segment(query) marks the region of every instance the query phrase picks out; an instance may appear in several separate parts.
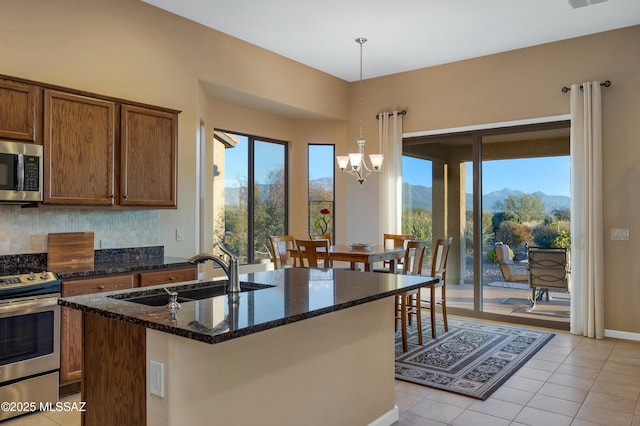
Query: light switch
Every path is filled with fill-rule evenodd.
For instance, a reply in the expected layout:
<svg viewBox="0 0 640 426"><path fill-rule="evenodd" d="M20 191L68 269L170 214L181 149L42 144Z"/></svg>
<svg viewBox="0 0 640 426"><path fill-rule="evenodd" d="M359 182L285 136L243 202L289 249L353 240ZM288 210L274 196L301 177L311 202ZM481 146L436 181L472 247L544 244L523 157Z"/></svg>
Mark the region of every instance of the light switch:
<svg viewBox="0 0 640 426"><path fill-rule="evenodd" d="M613 240L629 240L630 235L629 233L629 229L627 228L612 228L610 231L610 239Z"/></svg>
<svg viewBox="0 0 640 426"><path fill-rule="evenodd" d="M150 393L164 398L164 364L156 361L150 360L149 363L149 389Z"/></svg>
<svg viewBox="0 0 640 426"><path fill-rule="evenodd" d="M184 241L184 228L178 227L180 228L176 228L176 241Z"/></svg>

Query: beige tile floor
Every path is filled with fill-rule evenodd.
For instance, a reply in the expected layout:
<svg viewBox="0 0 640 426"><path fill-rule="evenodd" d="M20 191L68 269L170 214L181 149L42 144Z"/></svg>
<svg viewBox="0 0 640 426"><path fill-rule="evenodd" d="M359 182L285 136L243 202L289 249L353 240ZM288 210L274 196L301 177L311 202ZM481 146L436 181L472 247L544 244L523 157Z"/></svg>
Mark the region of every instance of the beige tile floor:
<svg viewBox="0 0 640 426"><path fill-rule="evenodd" d="M580 426L593 425L631 425L640 426L640 343L615 339L595 340L572 335L564 331L548 330L557 333L555 337L486 401L482 401L406 382L396 381L396 403L400 409L400 418L396 426L463 425L479 426L520 425L538 425L549 426L572 425ZM80 413L65 412L53 413L48 412L32 414L3 422L1 426L80 426ZM63 399L67 401L80 401L80 396L76 395Z"/></svg>
<svg viewBox="0 0 640 426"><path fill-rule="evenodd" d="M487 400L483 401L401 381L396 381L396 403L400 409L400 418L396 426L431 425L468 425L472 426L527 425L557 426L564 425L640 425L640 343L615 339L595 340L572 335L565 331L549 330L557 335Z"/></svg>
<svg viewBox="0 0 640 426"><path fill-rule="evenodd" d="M0 422L0 425L5 426L81 426L80 412L66 411L52 412L38 412L17 417ZM79 394L66 397L61 399L62 402L76 403L80 402L80 395Z"/></svg>

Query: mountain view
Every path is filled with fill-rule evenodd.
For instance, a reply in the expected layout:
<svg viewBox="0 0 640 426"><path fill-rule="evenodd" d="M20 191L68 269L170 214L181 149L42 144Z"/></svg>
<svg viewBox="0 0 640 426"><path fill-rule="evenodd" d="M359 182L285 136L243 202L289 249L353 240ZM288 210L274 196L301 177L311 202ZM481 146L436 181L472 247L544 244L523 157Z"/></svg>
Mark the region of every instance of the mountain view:
<svg viewBox="0 0 640 426"><path fill-rule="evenodd" d="M432 210L432 188L419 185L414 185L407 183L403 183L403 204L415 207L422 207L428 210ZM497 201L503 201L511 195L521 194L522 191L505 188L499 191L494 191L483 195L482 199L483 211L495 212L494 207ZM540 192L536 192L541 198L542 203L546 206L545 212L548 213L556 209L565 208L570 208L570 197L564 196L550 195ZM471 193L467 193L466 204L466 210L471 211L473 198Z"/></svg>
<svg viewBox="0 0 640 426"><path fill-rule="evenodd" d="M415 207L422 207L428 210L432 210L432 188L419 185L414 185L407 183L403 183L403 204ZM482 199L484 211L492 212L496 211L494 207L497 201L504 201L508 196L522 193L522 191L514 190L509 188L505 188L499 191L495 191L485 194ZM536 192L541 198L542 202L546 207L545 213L549 213L556 209L565 208L570 208L570 197L554 195L550 195L540 192ZM233 190L227 189L225 195L226 203L230 205L238 204L241 192L239 189ZM319 188L331 191L333 183L332 179L328 178L312 180L311 184ZM466 210L472 210L472 194L467 193L467 203ZM257 185L263 190L258 192L263 196L267 193L266 189L266 185Z"/></svg>

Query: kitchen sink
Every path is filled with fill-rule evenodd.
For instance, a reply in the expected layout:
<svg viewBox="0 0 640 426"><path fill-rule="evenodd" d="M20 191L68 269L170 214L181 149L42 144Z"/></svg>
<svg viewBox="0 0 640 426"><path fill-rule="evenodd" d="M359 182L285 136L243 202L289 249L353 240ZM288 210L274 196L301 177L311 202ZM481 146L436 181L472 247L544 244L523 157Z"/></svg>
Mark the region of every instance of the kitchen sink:
<svg viewBox="0 0 640 426"><path fill-rule="evenodd" d="M178 293L177 303L182 303L221 296L227 294L227 281L221 281L221 282L194 288L189 288L182 290L174 287L167 289ZM162 306L169 303L169 294L163 289L158 289L151 293L137 294L139 295L124 294L109 296L117 299L150 306ZM268 285L240 282L241 292L253 291L273 287Z"/></svg>

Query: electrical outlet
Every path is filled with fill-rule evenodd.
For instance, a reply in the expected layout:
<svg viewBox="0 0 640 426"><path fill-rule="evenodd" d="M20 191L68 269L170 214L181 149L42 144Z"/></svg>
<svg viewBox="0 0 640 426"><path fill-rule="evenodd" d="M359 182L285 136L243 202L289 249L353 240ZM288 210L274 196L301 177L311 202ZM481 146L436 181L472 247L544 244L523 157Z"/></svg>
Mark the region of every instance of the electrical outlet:
<svg viewBox="0 0 640 426"><path fill-rule="evenodd" d="M610 239L613 240L629 240L630 235L629 233L629 229L625 228L612 228L610 231Z"/></svg>
<svg viewBox="0 0 640 426"><path fill-rule="evenodd" d="M180 227L176 228L176 241L184 241L184 228Z"/></svg>
<svg viewBox="0 0 640 426"><path fill-rule="evenodd" d="M150 360L149 363L149 389L150 393L164 398L164 364L156 361Z"/></svg>

